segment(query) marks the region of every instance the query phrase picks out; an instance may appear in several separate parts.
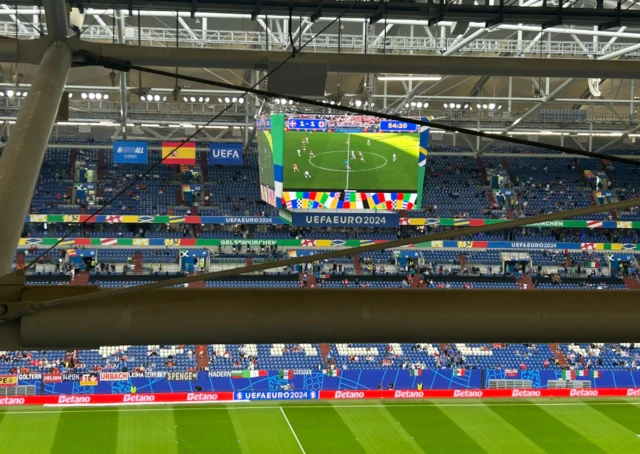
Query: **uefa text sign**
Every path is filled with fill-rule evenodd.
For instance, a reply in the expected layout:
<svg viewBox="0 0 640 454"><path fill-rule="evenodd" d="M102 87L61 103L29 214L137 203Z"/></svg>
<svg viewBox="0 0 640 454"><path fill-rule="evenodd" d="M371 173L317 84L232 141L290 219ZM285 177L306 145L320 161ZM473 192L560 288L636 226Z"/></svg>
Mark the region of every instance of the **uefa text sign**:
<svg viewBox="0 0 640 454"><path fill-rule="evenodd" d="M243 144L235 142L233 143L215 142L217 143L210 143L210 160L209 164L220 165L243 165Z"/></svg>
<svg viewBox="0 0 640 454"><path fill-rule="evenodd" d="M148 164L148 146L147 142L139 141L116 141L113 146L114 164Z"/></svg>

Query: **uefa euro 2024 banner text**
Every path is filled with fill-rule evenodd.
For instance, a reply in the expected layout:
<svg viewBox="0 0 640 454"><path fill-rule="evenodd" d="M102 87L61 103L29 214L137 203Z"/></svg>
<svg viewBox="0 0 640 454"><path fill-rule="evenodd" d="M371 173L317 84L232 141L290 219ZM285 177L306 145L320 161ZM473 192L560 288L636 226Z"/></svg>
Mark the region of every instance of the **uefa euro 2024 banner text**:
<svg viewBox="0 0 640 454"><path fill-rule="evenodd" d="M219 165L243 165L243 144L235 142L231 143L219 142L210 143L210 164Z"/></svg>
<svg viewBox="0 0 640 454"><path fill-rule="evenodd" d="M148 164L148 146L147 142L139 141L115 141L113 147L113 156L115 164Z"/></svg>

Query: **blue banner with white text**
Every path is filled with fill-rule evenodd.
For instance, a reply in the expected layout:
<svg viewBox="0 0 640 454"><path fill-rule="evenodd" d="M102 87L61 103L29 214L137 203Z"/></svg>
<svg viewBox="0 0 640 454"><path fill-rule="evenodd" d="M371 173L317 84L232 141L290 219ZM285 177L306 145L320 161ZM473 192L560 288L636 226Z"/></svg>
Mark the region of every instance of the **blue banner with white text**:
<svg viewBox="0 0 640 454"><path fill-rule="evenodd" d="M398 213L377 213L355 214L337 214L293 212L292 217L292 222L294 226L332 226L355 227L393 227L398 225L399 221L399 217Z"/></svg>
<svg viewBox="0 0 640 454"><path fill-rule="evenodd" d="M148 146L147 142L139 141L115 141L113 147L113 158L115 164L148 164Z"/></svg>
<svg viewBox="0 0 640 454"><path fill-rule="evenodd" d="M209 164L216 165L237 165L241 166L243 163L243 144L235 142L215 142L210 144L210 160Z"/></svg>

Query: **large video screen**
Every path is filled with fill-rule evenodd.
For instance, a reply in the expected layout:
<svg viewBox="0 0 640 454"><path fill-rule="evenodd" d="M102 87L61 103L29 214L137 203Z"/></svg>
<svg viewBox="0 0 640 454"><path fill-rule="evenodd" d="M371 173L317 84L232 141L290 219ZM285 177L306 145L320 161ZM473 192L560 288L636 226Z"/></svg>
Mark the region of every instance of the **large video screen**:
<svg viewBox="0 0 640 454"><path fill-rule="evenodd" d="M420 185L419 171L420 135L416 124L381 121L376 117L359 116L307 117L297 115L287 117L284 122L283 178L282 206L293 209L317 209L321 208L340 209L411 209L415 207Z"/></svg>

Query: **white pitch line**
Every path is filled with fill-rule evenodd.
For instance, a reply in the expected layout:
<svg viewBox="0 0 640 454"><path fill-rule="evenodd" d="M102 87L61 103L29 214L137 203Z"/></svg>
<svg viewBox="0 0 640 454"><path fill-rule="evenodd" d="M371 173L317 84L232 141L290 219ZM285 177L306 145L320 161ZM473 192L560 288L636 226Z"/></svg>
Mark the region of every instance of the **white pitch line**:
<svg viewBox="0 0 640 454"><path fill-rule="evenodd" d="M283 415L287 424L289 427L303 454L306 454L304 449L301 444L301 443L296 434L282 407L279 407L281 412Z"/></svg>
<svg viewBox="0 0 640 454"><path fill-rule="evenodd" d="M401 404L377 404L363 405L339 404L334 406L340 408L372 408L407 407L513 407L530 406L534 405L543 407L566 406L583 406L586 401L559 403L538 403L532 400L525 403L466 403L452 404L429 401L423 403ZM80 410L74 410L73 413L106 412L117 411L121 412L166 411L175 411L170 406L161 408L155 407L148 408L139 406L133 407L112 406L108 407L101 407L89 409L85 406L65 405L64 409L84 408ZM203 406L188 408L189 411L240 410L280 409L280 406L246 406L237 404L231 407L215 406ZM14 408L11 406L0 407L0 415L42 414L59 412L62 407L56 407L50 411L37 410L15 411L2 411L3 408ZM599 402L595 399L585 398L589 405L633 405L640 406L640 401L610 402ZM334 407L330 405L291 405L291 408L303 408L312 409ZM168 403L165 405L178 405L181 403ZM339 401L331 401L333 404ZM196 401L190 403L196 405Z"/></svg>
<svg viewBox="0 0 640 454"><path fill-rule="evenodd" d="M348 188L349 182L349 176L350 170L349 172L350 164L350 134L348 134L347 145L347 164L349 168L347 170L346 181L346 185L345 190L349 189Z"/></svg>

